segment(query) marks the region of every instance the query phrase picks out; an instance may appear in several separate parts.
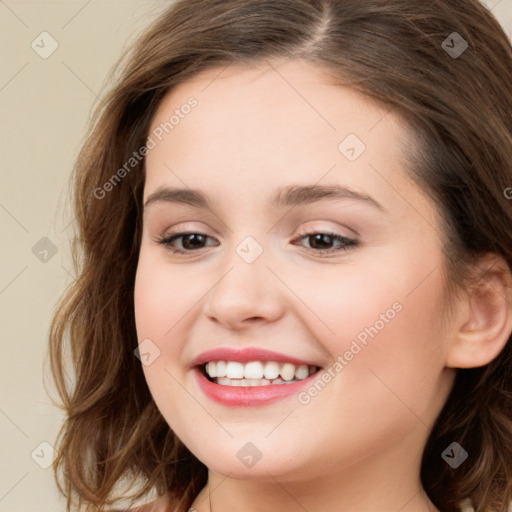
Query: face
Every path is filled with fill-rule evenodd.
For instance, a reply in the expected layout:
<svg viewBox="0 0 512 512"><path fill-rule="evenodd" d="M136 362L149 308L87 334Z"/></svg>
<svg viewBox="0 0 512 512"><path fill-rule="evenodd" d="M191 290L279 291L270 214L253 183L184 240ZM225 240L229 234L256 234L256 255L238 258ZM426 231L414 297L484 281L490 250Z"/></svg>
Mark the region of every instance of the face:
<svg viewBox="0 0 512 512"><path fill-rule="evenodd" d="M408 177L403 148L408 143L406 126L394 114L347 87L336 85L317 68L299 61L277 61L272 65L207 70L172 90L161 104L150 126L151 147L146 158L143 231L135 288L136 331L145 359L143 369L154 400L171 428L192 452L212 470L238 477L267 478L270 473L282 481L331 474L341 468L387 459L390 464L400 462L400 470L417 469L425 441L453 383L453 373L445 367L448 334L441 332L440 317L446 304L443 292L441 222L431 201Z"/></svg>

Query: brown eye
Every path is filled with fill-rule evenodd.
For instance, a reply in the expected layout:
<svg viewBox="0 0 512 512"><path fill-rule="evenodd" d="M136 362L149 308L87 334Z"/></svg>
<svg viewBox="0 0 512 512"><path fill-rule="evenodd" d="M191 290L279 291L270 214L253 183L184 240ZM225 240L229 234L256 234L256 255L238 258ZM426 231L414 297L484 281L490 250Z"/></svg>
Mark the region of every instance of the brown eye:
<svg viewBox="0 0 512 512"><path fill-rule="evenodd" d="M204 247L205 241L210 238L207 234L192 232L183 232L164 237L156 242L167 247L171 252L183 254L189 252L193 252ZM182 248L174 248L174 242L179 239L182 239L181 244Z"/></svg>
<svg viewBox="0 0 512 512"><path fill-rule="evenodd" d="M333 253L342 251L346 251L359 245L359 241L334 233L323 232L315 232L313 233L306 233L296 238L293 242L295 242L307 239L308 243L311 246L305 248L318 253ZM333 247L328 247L337 241L340 245Z"/></svg>

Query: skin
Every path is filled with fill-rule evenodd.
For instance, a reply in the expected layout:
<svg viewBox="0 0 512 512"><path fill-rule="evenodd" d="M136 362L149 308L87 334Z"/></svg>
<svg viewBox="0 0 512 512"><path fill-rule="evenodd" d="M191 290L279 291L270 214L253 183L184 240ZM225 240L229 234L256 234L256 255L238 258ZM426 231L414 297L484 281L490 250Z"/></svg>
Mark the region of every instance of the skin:
<svg viewBox="0 0 512 512"><path fill-rule="evenodd" d="M402 145L407 143L407 129L397 116L352 89L334 84L321 70L301 61L280 60L256 66L209 69L173 89L162 102L152 122L150 133L193 95L199 105L147 154L144 201L162 186L199 189L212 201L211 210L162 201L150 203L144 210L144 225L135 288L135 314L139 341L149 338L161 350L158 359L143 368L153 398L171 428L198 459L208 467L212 509L216 512L261 512L271 510L416 512L437 511L422 488L419 475L422 452L432 426L453 384L456 367L478 366L495 357L506 342L506 329L512 329L511 316L476 315L475 302L461 302L453 321L446 326L439 321L447 303L442 272L442 222L431 200L408 178ZM403 309L305 406L294 396L258 407L229 407L213 402L202 393L190 368L191 360L202 352L217 347L260 347L312 361L326 369L349 349L355 337L398 302ZM340 184L374 198L384 209L356 199L328 199L293 207L274 208L265 204L280 186ZM210 237L184 255L176 255L155 240L172 232L204 233ZM340 245L334 240L319 248L305 234L329 232L357 239L361 245L322 257L321 249ZM352 163L337 148L348 134L357 134L367 149ZM263 253L250 265L237 254L236 247L249 235L263 248ZM246 468L235 455L249 441L263 454L254 467ZM495 323L494 337L483 350L474 332L488 328L484 321ZM199 512L209 512L208 488L203 489L192 506ZM183 250L188 238L176 239L173 247ZM165 509L161 500L150 509Z"/></svg>

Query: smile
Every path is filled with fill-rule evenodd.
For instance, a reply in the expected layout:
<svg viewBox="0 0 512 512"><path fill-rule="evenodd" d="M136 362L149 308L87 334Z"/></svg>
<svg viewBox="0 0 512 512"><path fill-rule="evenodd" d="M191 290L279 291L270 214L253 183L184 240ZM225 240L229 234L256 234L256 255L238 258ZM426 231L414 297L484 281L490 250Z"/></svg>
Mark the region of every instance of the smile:
<svg viewBox="0 0 512 512"><path fill-rule="evenodd" d="M278 400L296 395L315 379L321 368L320 361L308 358L303 359L287 354L271 351L257 347L219 347L199 354L191 361L189 367L192 371L199 389L207 398L223 406L239 407L256 406L264 406Z"/></svg>
<svg viewBox="0 0 512 512"><path fill-rule="evenodd" d="M210 361L203 365L202 369L205 376L209 381L222 386L235 386L244 387L265 386L283 384L289 384L303 380L319 370L319 368L315 366L303 364L298 365L288 362L282 363L275 361L251 361L245 362L220 360L218 361Z"/></svg>

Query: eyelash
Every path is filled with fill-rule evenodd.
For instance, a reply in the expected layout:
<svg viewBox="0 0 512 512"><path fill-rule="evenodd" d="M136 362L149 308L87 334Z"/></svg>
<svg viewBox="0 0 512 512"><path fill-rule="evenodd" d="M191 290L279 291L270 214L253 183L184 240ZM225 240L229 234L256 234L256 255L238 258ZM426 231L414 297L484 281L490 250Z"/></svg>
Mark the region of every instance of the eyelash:
<svg viewBox="0 0 512 512"><path fill-rule="evenodd" d="M322 249L318 250L305 247L310 251L312 251L318 255L327 255L344 251L348 251L357 247L361 244L359 241L335 233L318 231L316 232L310 232L302 234L294 239L292 243L302 240L302 239L317 235L326 235L343 244L344 245L329 249ZM172 242L177 239L187 235L200 235L207 238L211 238L204 233L198 232L180 232L159 238L156 242L159 244L164 245L172 254L186 254L199 251L201 249L193 250L184 250L176 249L171 246Z"/></svg>

